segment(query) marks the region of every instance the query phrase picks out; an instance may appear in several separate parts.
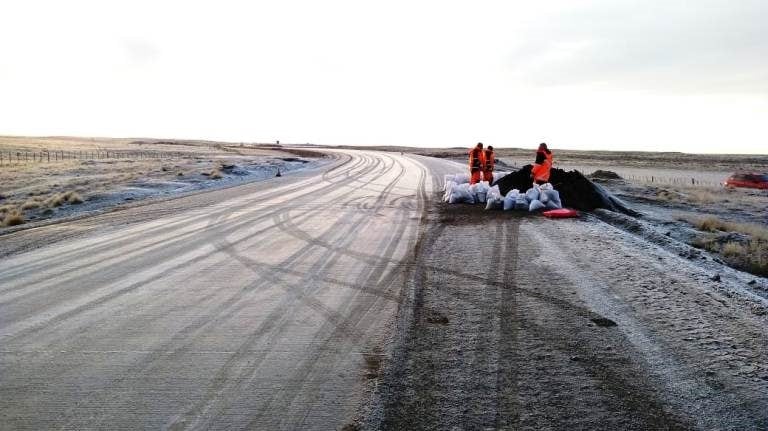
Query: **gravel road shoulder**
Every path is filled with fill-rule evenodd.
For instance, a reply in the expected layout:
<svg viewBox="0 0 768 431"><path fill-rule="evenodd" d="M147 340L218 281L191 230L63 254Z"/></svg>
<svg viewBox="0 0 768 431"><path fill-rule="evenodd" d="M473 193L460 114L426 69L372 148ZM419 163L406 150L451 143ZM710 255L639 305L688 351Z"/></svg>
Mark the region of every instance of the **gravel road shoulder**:
<svg viewBox="0 0 768 431"><path fill-rule="evenodd" d="M737 298L727 295L706 271L684 258L591 217L580 220L550 221L543 218L484 212L481 208L435 204L430 208L407 287L412 297L401 307L396 345L363 427L373 429L469 429L492 428L531 429L764 429L768 424L768 340L765 317L754 313Z"/></svg>

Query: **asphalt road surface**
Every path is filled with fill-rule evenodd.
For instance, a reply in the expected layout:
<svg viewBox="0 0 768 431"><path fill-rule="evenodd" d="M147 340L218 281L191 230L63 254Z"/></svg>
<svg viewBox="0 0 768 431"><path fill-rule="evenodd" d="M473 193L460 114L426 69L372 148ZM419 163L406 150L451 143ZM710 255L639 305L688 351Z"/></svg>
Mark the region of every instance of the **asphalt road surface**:
<svg viewBox="0 0 768 431"><path fill-rule="evenodd" d="M558 429L768 429L768 333L764 308L749 308L688 261L591 217L556 222L440 203L437 198L441 174L458 169L449 162L391 153L335 152L333 161L321 168L278 179L194 195L0 237L0 427L4 429Z"/></svg>

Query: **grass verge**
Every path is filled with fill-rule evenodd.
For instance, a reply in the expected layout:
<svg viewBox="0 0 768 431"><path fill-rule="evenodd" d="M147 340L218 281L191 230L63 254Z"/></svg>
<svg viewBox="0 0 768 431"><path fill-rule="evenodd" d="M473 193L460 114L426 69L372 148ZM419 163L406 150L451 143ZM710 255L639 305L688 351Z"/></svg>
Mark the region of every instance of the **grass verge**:
<svg viewBox="0 0 768 431"><path fill-rule="evenodd" d="M679 216L677 220L686 221L704 233L693 241L693 245L718 254L731 266L761 276L768 276L768 227L751 223L730 222L711 216L698 217L686 216Z"/></svg>

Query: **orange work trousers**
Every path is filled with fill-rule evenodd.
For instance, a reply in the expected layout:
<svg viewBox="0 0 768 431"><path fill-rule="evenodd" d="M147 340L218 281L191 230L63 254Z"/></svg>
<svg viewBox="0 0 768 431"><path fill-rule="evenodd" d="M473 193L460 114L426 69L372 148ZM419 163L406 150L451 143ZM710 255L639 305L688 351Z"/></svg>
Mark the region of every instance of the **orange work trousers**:
<svg viewBox="0 0 768 431"><path fill-rule="evenodd" d="M471 170L470 183L471 184L479 183L481 180L481 176L482 172L478 169L479 170Z"/></svg>
<svg viewBox="0 0 768 431"><path fill-rule="evenodd" d="M493 171L491 170L484 170L483 173L483 181L487 181L489 184L489 185L493 183Z"/></svg>

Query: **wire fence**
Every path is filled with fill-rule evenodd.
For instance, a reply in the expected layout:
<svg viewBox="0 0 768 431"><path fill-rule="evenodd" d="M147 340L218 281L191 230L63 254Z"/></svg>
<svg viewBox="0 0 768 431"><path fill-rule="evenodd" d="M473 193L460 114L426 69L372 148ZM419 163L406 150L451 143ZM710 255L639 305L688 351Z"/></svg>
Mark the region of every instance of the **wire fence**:
<svg viewBox="0 0 768 431"><path fill-rule="evenodd" d="M645 184L689 186L696 187L718 187L722 185L725 179L720 181L716 180L682 176L677 177L649 175L636 175L630 174L622 177L624 180L639 183Z"/></svg>
<svg viewBox="0 0 768 431"><path fill-rule="evenodd" d="M564 163L555 165L555 167L566 170L577 170L585 175L590 176L598 170L611 171L617 174L624 180L631 183L655 186L669 186L707 188L720 187L732 172L713 170L700 170L620 166L601 166ZM519 167L531 161L520 159L511 159L512 164Z"/></svg>
<svg viewBox="0 0 768 431"><path fill-rule="evenodd" d="M36 163L51 163L63 161L79 160L83 161L88 160L103 160L107 159L126 160L163 159L186 158L196 158L201 156L198 153L188 152L150 151L116 150L64 150L48 151L44 150L42 151L0 151L0 166L9 166Z"/></svg>

